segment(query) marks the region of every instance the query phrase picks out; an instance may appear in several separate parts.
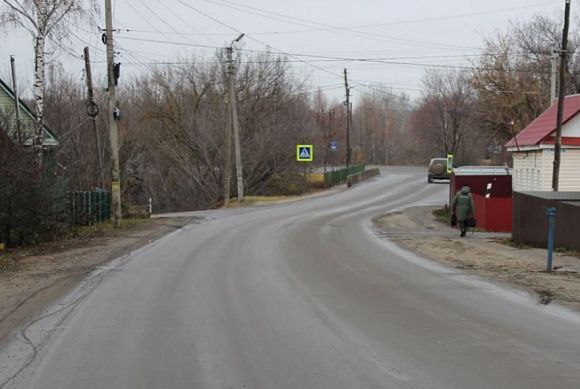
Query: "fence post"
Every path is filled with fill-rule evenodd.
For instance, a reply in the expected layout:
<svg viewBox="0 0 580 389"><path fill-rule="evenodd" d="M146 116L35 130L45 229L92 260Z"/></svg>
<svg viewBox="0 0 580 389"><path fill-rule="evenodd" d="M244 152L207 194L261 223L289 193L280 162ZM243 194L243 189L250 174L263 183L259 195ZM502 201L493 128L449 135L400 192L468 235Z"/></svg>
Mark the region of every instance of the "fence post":
<svg viewBox="0 0 580 389"><path fill-rule="evenodd" d="M552 272L553 254L554 246L555 224L555 219L557 211L555 207L547 208L548 226L548 246L547 251L548 249L547 258L547 272Z"/></svg>
<svg viewBox="0 0 580 389"><path fill-rule="evenodd" d="M92 219L93 213L92 208L92 192L87 192L88 206L88 225L91 226L92 226Z"/></svg>

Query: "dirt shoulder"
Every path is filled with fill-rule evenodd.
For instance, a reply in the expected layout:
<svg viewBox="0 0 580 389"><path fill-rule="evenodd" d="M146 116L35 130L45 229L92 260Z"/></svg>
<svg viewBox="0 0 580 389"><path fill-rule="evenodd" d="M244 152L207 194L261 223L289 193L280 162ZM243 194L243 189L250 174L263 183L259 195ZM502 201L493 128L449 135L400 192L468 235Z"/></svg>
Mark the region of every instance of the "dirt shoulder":
<svg viewBox="0 0 580 389"><path fill-rule="evenodd" d="M61 241L44 244L30 248L14 250L0 254L0 344L4 341L12 331L36 316L52 303L67 293L96 268L112 260L144 246L185 225L200 221L194 218L159 219L127 221L120 231L105 227L98 230L86 227L79 236Z"/></svg>
<svg viewBox="0 0 580 389"><path fill-rule="evenodd" d="M555 302L580 311L580 258L555 252L554 263L556 271L549 273L545 273L546 261L546 249L520 248L509 246L509 234L470 233L466 238L459 238L459 232L441 223L433 216L433 212L438 207L417 207L375 218L374 223L378 235L424 257L444 264L537 293L539 303L544 304Z"/></svg>

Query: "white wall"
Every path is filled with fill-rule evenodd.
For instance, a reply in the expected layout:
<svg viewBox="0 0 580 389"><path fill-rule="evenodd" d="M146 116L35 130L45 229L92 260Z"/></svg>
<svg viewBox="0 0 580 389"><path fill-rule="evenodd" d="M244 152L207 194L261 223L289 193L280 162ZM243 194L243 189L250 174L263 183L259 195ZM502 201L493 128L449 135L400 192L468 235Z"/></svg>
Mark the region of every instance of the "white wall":
<svg viewBox="0 0 580 389"><path fill-rule="evenodd" d="M580 149L562 149L560 169L559 186L559 191L580 191ZM552 186L554 151L553 149L543 150L544 172L544 190L551 190Z"/></svg>
<svg viewBox="0 0 580 389"><path fill-rule="evenodd" d="M563 126L562 131L562 136L565 137L580 137L580 115L577 115L573 118Z"/></svg>
<svg viewBox="0 0 580 389"><path fill-rule="evenodd" d="M513 170L513 191L540 191L544 190L544 159L542 150L536 150L538 151L520 152L513 152L513 161L514 165Z"/></svg>

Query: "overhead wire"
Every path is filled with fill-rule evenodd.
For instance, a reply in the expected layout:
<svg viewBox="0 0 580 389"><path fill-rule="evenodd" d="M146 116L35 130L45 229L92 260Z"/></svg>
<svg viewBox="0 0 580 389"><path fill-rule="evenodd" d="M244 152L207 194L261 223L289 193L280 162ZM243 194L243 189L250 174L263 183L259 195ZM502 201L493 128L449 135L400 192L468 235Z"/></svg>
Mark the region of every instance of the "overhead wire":
<svg viewBox="0 0 580 389"><path fill-rule="evenodd" d="M471 70L529 72L538 73L538 70L516 69L505 69L483 68L471 66L440 64L397 61L397 59L428 59L462 57L478 57L483 55L420 56L372 58L355 58L335 56L326 56L313 54L285 52L246 33L248 38L264 46L267 50L239 49L242 51L258 53L270 53L274 50L279 54L296 59L292 61L285 58L284 62L299 62L333 76L342 78L342 74L335 73L311 62L353 62L431 68L441 68ZM212 49L216 50L223 49L223 46L208 45L186 42L176 42L167 37L163 32L152 25L128 0L128 4L143 20L154 28L156 32L164 36L167 40L124 37L117 37L120 39L195 47ZM243 33L238 29L181 0L176 0L180 3L197 13L239 34ZM188 62L168 61L150 62L148 58L142 56L138 57L134 54L129 54L137 63L125 63L133 65L137 64L145 66L169 64L183 64ZM166 21L161 21L178 35L183 34ZM222 0L223 3L230 3L240 7L255 8L228 1ZM141 0L138 0L153 14L158 15ZM308 23L321 25L325 24L304 20ZM212 0L202 0L207 2L222 5ZM363 83L354 82L360 85L370 86ZM279 14L283 17L293 18L288 16ZM406 90L414 90L407 88L398 88ZM128 32L137 30L126 29ZM338 29L343 27L332 26ZM497 10L488 12L501 12ZM422 90L413 89L417 92ZM352 26L345 29L352 29ZM259 10L267 13L268 11ZM554 3L545 3L545 5ZM80 40L77 35L76 39Z"/></svg>
<svg viewBox="0 0 580 389"><path fill-rule="evenodd" d="M361 31L352 28L337 26L325 23L317 22L301 18L298 18L245 5L225 0L218 1L212 0L202 0L202 1L235 10L291 24L308 27L317 26L321 26L328 29L327 32L340 33L347 32L358 36L376 41L386 42L390 43L395 42L399 42L408 45L427 48L460 49L478 49L473 47L449 45L432 42L417 41L408 39Z"/></svg>
<svg viewBox="0 0 580 389"><path fill-rule="evenodd" d="M312 64L301 58L324 59L330 61L357 62L372 63L391 65L412 66L426 68L440 68L470 70L501 71L527 73L544 73L543 71L528 69L511 69L493 68L462 65L451 65L430 63L398 61L381 58L364 58L348 57L332 56L286 52L278 49L254 37L248 36L248 38L268 48L273 49L278 53L290 57L297 58L297 62L308 64L320 70L332 75L342 77L341 75ZM155 39L138 38L128 37L119 37L120 39L177 45L217 49L223 49L219 46L196 44L172 41L166 41ZM241 48L237 50L258 53L271 53L271 51ZM233 31L241 33L238 29Z"/></svg>
<svg viewBox="0 0 580 389"><path fill-rule="evenodd" d="M227 28L239 34L244 33L238 29L233 27L210 15L190 5L182 0L176 0L187 7L191 9L195 12L202 15ZM270 45L265 43L250 35L248 35L248 38L268 48L274 49L283 55L292 56L291 54L286 53ZM341 77L335 73L323 68L316 65L311 64L299 58L300 61L313 67L326 73L336 76ZM298 58L294 56L293 57Z"/></svg>
<svg viewBox="0 0 580 389"><path fill-rule="evenodd" d="M543 3L516 7L497 9L486 11L457 14L423 18L411 19L397 21L356 25L338 26L335 28L313 28L301 30L258 31L248 32L248 34L255 35L273 35L303 33L321 32L347 28L352 29L411 24L442 21L477 16L487 15L536 8L559 5L561 2L552 2ZM162 31L163 33L168 34L204 36L229 36L229 33L183 32L176 32ZM128 28L125 30L129 32L159 34L159 31Z"/></svg>

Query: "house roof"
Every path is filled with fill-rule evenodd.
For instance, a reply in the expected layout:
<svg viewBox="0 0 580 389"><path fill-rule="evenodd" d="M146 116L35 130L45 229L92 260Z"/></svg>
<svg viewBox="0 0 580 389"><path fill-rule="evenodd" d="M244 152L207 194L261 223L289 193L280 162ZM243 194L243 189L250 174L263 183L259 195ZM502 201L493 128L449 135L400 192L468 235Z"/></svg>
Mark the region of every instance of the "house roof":
<svg viewBox="0 0 580 389"><path fill-rule="evenodd" d="M57 146L58 144L57 136L55 134L50 128L45 125L44 130L45 134L44 135L45 140L44 143L45 146ZM27 104L23 100L19 98L18 100L22 112L34 121L36 116ZM15 94L11 87L7 84L0 78L0 88L4 90L13 101L15 98ZM31 139L24 144L32 144L32 137L29 138ZM0 109L2 109L1 105Z"/></svg>
<svg viewBox="0 0 580 389"><path fill-rule="evenodd" d="M555 102L545 111L534 120L506 144L505 147L514 147L537 146L544 142L548 143L552 133L556 131L557 113L557 102ZM565 124L577 115L580 111L580 95L573 95L565 97L564 104L563 124Z"/></svg>

